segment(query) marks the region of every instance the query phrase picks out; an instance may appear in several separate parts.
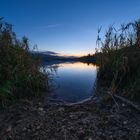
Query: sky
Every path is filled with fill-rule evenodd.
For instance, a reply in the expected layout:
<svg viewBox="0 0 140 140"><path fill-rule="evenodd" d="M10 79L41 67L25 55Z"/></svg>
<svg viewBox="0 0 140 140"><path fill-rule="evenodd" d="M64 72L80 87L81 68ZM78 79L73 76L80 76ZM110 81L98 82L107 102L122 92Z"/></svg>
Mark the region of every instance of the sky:
<svg viewBox="0 0 140 140"><path fill-rule="evenodd" d="M96 46L97 30L101 25L104 32L107 29L109 25L113 24L117 27L122 23L126 23L138 19L140 16L140 0L0 0L0 17L4 17L5 21L6 21L12 24L15 32L16 32L18 38L21 38L23 36L27 36L29 39L31 45L37 44L39 51L52 51L67 55L84 55L90 53L94 53Z"/></svg>

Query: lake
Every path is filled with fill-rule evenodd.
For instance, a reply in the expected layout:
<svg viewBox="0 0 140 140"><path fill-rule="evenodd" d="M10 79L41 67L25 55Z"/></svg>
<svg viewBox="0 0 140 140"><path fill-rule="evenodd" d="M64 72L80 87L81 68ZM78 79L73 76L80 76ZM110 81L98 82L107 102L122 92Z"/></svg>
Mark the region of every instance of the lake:
<svg viewBox="0 0 140 140"><path fill-rule="evenodd" d="M61 103L75 103L80 102L87 99L91 98L94 94L95 90L95 84L97 72L96 65L92 64L88 64L80 62L66 62L68 63L64 63L54 64L46 68L50 71L50 88L49 98L48 96L47 98L48 102Z"/></svg>

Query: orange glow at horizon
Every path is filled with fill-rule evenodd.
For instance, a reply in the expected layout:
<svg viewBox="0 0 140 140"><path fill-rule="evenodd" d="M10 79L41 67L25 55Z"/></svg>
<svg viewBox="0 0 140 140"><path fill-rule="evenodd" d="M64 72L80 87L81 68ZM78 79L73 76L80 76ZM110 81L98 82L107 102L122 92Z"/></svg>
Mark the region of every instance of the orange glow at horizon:
<svg viewBox="0 0 140 140"><path fill-rule="evenodd" d="M87 53L60 53L59 56L67 56L65 57L73 56L78 57L87 56L89 54ZM93 54L95 53L90 53Z"/></svg>
<svg viewBox="0 0 140 140"><path fill-rule="evenodd" d="M96 69L96 65L92 64L90 64L79 62L76 62L72 63L63 63L59 65L66 68L79 69Z"/></svg>

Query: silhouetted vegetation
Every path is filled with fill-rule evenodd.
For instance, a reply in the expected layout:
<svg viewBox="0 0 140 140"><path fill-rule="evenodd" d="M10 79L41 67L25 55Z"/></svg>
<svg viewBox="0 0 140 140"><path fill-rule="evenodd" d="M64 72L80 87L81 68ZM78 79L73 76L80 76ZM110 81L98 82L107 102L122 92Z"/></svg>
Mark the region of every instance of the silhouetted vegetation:
<svg viewBox="0 0 140 140"><path fill-rule="evenodd" d="M140 20L137 20L137 21L129 23L125 25L121 25L120 29L115 29L114 26L110 26L108 30L105 34L103 41L100 37L100 35L101 29L98 30L98 36L97 40L98 46L99 47L96 51L96 54L97 62L99 66L98 76L98 80L101 85L100 86L108 86L112 94L119 93L119 92L123 95L129 97L133 99L140 99Z"/></svg>
<svg viewBox="0 0 140 140"><path fill-rule="evenodd" d="M24 37L20 40L16 38L16 34L14 33L12 29L12 25L9 24L5 22L4 22L1 17L0 22L0 101L3 105L8 102L15 99L26 97L36 96L39 95L40 91L45 90L47 87L47 75L42 74L39 70L40 69L39 65L39 61L36 59L34 59L30 53L29 43L27 38L25 37Z"/></svg>
<svg viewBox="0 0 140 140"><path fill-rule="evenodd" d="M90 64L91 63L95 64L96 62L95 55L93 54L88 54L88 55L77 58L77 60L81 62Z"/></svg>

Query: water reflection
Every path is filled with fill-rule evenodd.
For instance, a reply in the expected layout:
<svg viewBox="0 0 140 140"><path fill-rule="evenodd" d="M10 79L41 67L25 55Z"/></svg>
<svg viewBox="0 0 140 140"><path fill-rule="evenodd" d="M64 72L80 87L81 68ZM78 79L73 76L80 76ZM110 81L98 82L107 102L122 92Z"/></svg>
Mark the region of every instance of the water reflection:
<svg viewBox="0 0 140 140"><path fill-rule="evenodd" d="M51 66L50 68L52 68L51 73L52 78L53 76L53 80L49 83L51 83L51 92L48 99L50 101L56 102L60 102L75 103L85 99L88 98L94 94L94 92L93 88L96 78L96 65L92 64L88 64L79 62L74 62L76 63L64 63L52 65Z"/></svg>

